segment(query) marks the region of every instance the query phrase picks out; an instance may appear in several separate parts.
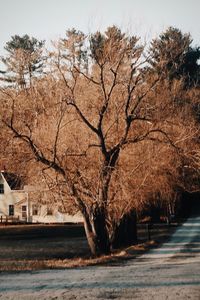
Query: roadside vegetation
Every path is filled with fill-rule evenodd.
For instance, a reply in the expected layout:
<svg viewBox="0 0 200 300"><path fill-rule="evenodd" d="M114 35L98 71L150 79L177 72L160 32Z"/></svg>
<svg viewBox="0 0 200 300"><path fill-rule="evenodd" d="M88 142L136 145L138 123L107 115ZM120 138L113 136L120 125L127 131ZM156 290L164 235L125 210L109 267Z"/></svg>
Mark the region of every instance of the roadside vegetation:
<svg viewBox="0 0 200 300"><path fill-rule="evenodd" d="M13 36L6 45L7 55L2 60L4 68L1 72L0 98L1 102L1 141L0 150L2 159L10 171L19 175L26 184L38 183L43 184L48 189L49 201L52 205L57 205L61 211L73 213L80 211L83 217L86 237L92 256L109 255L114 248L128 247L138 241L136 220L147 218L151 222L158 222L162 219L169 222L171 217L180 215L187 211L187 204L192 194L200 191L200 146L199 142L200 102L200 48L192 46L192 37L171 26L148 45L142 45L139 37L122 32L119 28L111 26L104 33L98 32L87 35L75 29L67 30L64 38L54 42L54 51L46 51L44 42L28 36ZM42 201L42 197L36 196L36 201Z"/></svg>

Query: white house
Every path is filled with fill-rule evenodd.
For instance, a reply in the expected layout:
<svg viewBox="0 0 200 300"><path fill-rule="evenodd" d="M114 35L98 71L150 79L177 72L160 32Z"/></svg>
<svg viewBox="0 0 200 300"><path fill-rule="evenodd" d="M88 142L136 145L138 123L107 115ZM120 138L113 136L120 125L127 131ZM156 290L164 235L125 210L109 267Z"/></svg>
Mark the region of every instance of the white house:
<svg viewBox="0 0 200 300"><path fill-rule="evenodd" d="M59 212L56 206L50 206L47 204L41 204L31 200L31 194L33 194L33 186L31 191L29 191L29 188L19 189L20 184L14 175L6 172L0 172L0 220L7 218L16 218L22 221L30 223L77 223L83 221L82 217L79 213L72 215L65 213Z"/></svg>

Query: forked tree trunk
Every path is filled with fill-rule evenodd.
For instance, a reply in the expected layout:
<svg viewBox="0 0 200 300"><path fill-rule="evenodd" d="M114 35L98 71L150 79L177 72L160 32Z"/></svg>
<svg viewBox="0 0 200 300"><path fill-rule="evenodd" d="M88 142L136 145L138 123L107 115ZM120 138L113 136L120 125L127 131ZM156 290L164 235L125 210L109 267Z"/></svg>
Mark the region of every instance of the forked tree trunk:
<svg viewBox="0 0 200 300"><path fill-rule="evenodd" d="M112 174L118 158L119 156L120 148L119 147L105 154L104 152L105 160L102 167L102 171L99 189L98 194L99 204L88 213L85 209L84 218L84 222L85 230L88 242L91 252L94 256L105 255L110 254L111 249L109 234L106 222L107 217L107 213L106 209L108 200L108 194L109 186ZM100 142L102 143L102 138L100 138Z"/></svg>
<svg viewBox="0 0 200 300"><path fill-rule="evenodd" d="M112 239L112 247L116 249L124 246L129 246L135 244L137 241L137 229L136 214L135 210L131 210L129 213L125 214L115 228Z"/></svg>
<svg viewBox="0 0 200 300"><path fill-rule="evenodd" d="M85 231L87 239L91 252L93 256L97 256L110 254L110 246L109 237L106 225L106 218L104 209L98 208L97 208L89 214L88 213L84 214L84 223Z"/></svg>

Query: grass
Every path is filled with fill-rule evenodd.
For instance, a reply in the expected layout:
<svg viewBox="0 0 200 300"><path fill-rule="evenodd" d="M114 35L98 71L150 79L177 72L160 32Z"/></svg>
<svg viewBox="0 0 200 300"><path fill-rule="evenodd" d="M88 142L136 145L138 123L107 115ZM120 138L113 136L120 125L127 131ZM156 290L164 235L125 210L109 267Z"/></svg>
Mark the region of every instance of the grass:
<svg viewBox="0 0 200 300"><path fill-rule="evenodd" d="M0 227L0 271L20 271L46 269L56 269L82 267L90 265L111 264L117 264L127 259L133 258L164 241L164 240L170 236L174 229L172 226L155 225L151 230L151 240L148 242L148 234L146 226L140 225L138 227L139 244L123 249L115 250L110 256L103 256L96 258L91 258L90 253L84 233L83 227L79 225L21 225L19 226L8 226Z"/></svg>
<svg viewBox="0 0 200 300"><path fill-rule="evenodd" d="M64 269L68 268L81 267L95 265L109 264L116 263L120 263L125 260L136 257L139 253L140 255L156 244L155 242L151 241L142 244L134 245L125 249L112 253L111 255L94 258L88 257L80 257L69 259L44 259L38 260L36 259L32 260L28 259L20 260L7 260L1 261L0 271L22 271L46 269Z"/></svg>

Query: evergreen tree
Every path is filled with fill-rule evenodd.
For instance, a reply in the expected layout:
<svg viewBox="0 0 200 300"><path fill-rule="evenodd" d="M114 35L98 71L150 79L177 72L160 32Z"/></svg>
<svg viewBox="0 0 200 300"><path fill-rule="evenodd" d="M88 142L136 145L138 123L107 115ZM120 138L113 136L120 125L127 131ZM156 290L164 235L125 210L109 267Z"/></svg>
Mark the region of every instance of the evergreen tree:
<svg viewBox="0 0 200 300"><path fill-rule="evenodd" d="M192 41L190 34L184 34L177 28L170 27L156 39L152 41L149 51L149 55L150 59L148 61L149 65L148 70L156 73L161 77L166 78L170 82L175 79L183 79L185 88L187 88L199 84L200 80L200 67L198 63L198 59L200 58L200 50L198 47L193 49L191 45Z"/></svg>
<svg viewBox="0 0 200 300"><path fill-rule="evenodd" d="M43 67L44 59L42 52L43 52L44 41L40 41L33 37L29 37L27 34L21 37L19 35L11 36L11 40L6 43L5 49L7 52L7 56L1 58L1 60L5 66L5 70L1 70L1 74L3 74L2 80L13 84L17 84L20 87L26 87L27 85L31 86L33 76L43 71Z"/></svg>

